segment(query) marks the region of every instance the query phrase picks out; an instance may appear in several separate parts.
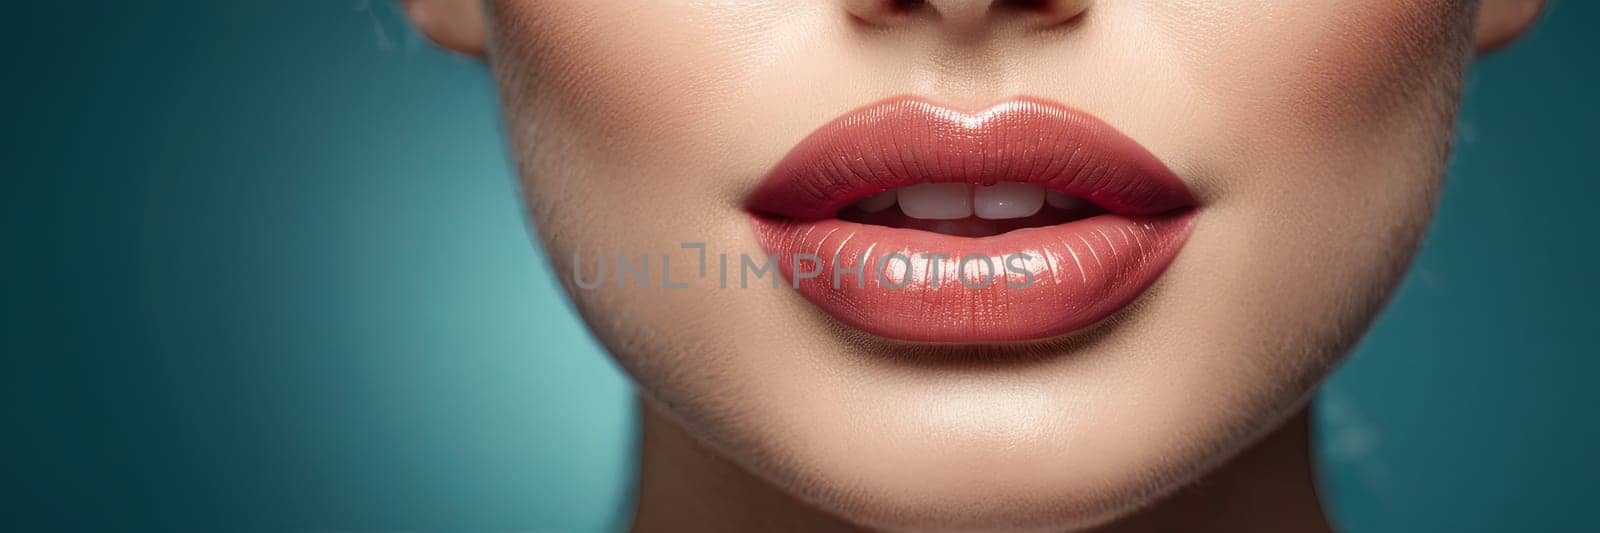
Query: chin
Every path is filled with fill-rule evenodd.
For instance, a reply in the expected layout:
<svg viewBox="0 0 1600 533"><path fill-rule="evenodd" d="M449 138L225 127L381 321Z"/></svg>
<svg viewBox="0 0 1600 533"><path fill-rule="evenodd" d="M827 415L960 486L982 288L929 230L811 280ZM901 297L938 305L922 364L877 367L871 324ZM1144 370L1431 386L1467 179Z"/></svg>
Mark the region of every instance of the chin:
<svg viewBox="0 0 1600 533"><path fill-rule="evenodd" d="M1289 400L1275 406L1258 404L1253 409L1227 407L1171 416L1124 406L1141 403L1136 394L1103 400L1065 392L1057 393L975 383L935 385L910 403L903 394L889 393L875 400L890 407L875 408L847 405L771 411L757 417L738 416L706 423L685 420L685 426L724 457L764 482L846 522L878 530L899 531L1080 531L1107 524L1161 500L1237 454L1302 407L1304 402Z"/></svg>
<svg viewBox="0 0 1600 533"><path fill-rule="evenodd" d="M778 481L826 511L851 522L874 529L894 531L1079 531L1109 523L1153 502L1184 482L1194 469L1172 464L1153 469L1148 463L1109 475L1107 463L1074 465L1057 450L1041 456L996 457L994 453L976 454L958 451L944 453L930 450L898 454L898 461L886 461L874 469L894 472L862 478L858 465L818 465L794 478Z"/></svg>

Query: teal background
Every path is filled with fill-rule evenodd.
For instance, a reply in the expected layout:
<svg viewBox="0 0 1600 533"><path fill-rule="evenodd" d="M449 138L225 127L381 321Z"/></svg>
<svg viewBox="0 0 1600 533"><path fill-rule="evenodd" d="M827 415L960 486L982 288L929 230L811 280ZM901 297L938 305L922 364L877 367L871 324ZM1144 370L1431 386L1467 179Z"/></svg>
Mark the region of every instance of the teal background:
<svg viewBox="0 0 1600 533"><path fill-rule="evenodd" d="M4 144L5 327L0 464L5 529L170 530L602 530L626 527L634 435L628 384L575 319L523 224L486 69L421 44L384 1L166 2L75 2L7 7ZM1591 164L1600 112L1594 103L1597 2L1566 1L1529 39L1481 63L1470 79L1460 145L1436 225L1399 295L1359 350L1325 388L1319 407L1319 441L1329 504L1349 531L1567 531L1593 528L1596 416L1596 226L1584 212L1600 193Z"/></svg>

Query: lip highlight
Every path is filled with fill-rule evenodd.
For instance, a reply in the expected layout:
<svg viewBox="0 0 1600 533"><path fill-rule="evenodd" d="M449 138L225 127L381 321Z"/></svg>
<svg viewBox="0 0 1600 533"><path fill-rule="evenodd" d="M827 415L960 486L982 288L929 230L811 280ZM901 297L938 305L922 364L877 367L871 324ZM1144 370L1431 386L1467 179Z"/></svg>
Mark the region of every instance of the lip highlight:
<svg viewBox="0 0 1600 533"><path fill-rule="evenodd" d="M973 343L1033 340L1062 335L1092 325L1126 306L1159 278L1185 242L1194 219L1196 201L1180 179L1144 147L1091 115L1045 100L1019 97L971 114L913 97L898 97L849 112L809 135L775 166L747 200L751 223L761 244L804 297L840 322L886 338L918 342ZM970 237L854 222L837 218L842 209L884 191L927 183L995 184L1003 182L1025 183L1086 200L1104 212L1055 225L1016 229L995 235Z"/></svg>

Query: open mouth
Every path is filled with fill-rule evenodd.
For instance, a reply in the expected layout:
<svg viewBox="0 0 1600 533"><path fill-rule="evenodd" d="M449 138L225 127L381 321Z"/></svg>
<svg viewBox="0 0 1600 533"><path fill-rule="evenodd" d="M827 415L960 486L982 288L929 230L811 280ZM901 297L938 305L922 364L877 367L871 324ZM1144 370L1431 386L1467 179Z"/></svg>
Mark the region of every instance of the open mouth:
<svg viewBox="0 0 1600 533"><path fill-rule="evenodd" d="M801 141L752 192L747 204L753 229L781 272L806 299L841 323L881 336L904 341L968 343L1042 339L1087 327L1122 309L1158 279L1183 245L1194 220L1195 201L1182 181L1145 148L1092 116L1052 102L1022 97L975 113L960 112L911 96L883 101L845 114Z"/></svg>
<svg viewBox="0 0 1600 533"><path fill-rule="evenodd" d="M988 185L972 185L961 183L923 184L895 189L876 194L842 209L837 217L843 220L893 228L913 229L960 237L987 237L1026 228L1051 226L1088 218L1106 212L1086 200L1030 184L1013 182Z"/></svg>

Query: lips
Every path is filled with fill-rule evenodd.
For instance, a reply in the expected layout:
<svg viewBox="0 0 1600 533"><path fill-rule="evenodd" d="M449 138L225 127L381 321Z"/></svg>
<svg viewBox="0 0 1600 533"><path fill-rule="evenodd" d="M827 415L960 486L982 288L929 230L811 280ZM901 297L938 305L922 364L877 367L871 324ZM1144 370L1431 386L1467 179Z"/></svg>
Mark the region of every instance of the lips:
<svg viewBox="0 0 1600 533"><path fill-rule="evenodd" d="M919 342L972 343L1033 340L1057 336L1088 327L1124 308L1157 280L1182 247L1194 220L1195 199L1177 176L1141 145L1091 115L1048 101L1024 97L970 114L916 98L895 98L846 113L807 137L779 162L747 200L755 233L786 279L809 301L842 323L886 338Z"/></svg>

